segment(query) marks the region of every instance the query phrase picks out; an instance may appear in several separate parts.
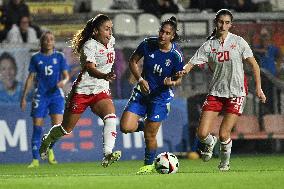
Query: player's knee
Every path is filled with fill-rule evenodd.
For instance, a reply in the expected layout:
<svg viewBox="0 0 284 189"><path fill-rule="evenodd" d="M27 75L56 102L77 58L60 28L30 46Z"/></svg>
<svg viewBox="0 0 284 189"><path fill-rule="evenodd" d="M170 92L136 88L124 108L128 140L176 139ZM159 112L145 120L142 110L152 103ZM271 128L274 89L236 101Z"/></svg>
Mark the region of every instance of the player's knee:
<svg viewBox="0 0 284 189"><path fill-rule="evenodd" d="M123 124L120 124L120 131L125 134L134 132L134 130L127 126Z"/></svg>
<svg viewBox="0 0 284 189"><path fill-rule="evenodd" d="M228 133L220 133L219 138L219 140L223 142L228 140L230 138L230 134Z"/></svg>
<svg viewBox="0 0 284 189"><path fill-rule="evenodd" d="M206 138L209 134L209 133L203 130L198 130L197 134L198 138L202 140Z"/></svg>

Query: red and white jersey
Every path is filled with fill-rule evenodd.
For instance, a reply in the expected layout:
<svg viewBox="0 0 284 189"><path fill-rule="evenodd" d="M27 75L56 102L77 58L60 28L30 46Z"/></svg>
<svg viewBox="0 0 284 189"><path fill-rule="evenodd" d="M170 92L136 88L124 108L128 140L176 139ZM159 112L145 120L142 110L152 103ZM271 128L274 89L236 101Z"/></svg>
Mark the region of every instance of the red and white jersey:
<svg viewBox="0 0 284 189"><path fill-rule="evenodd" d="M96 94L100 93L104 91L109 91L109 81L103 80L105 79L100 79L90 76L86 70L84 70L84 69L86 62L90 62L96 65L96 69L101 72L103 73L107 73L111 72L115 57L115 53L114 49L115 39L113 36L107 45L108 46L105 46L101 43L93 39L86 41L81 51L80 61L81 63L82 71L79 75L74 84L75 89L75 93L82 94Z"/></svg>
<svg viewBox="0 0 284 189"><path fill-rule="evenodd" d="M245 81L244 71L243 66L243 60L249 57L253 57L252 51L247 42L241 37L231 33L229 33L223 43L217 38L213 37L205 42L196 52L190 60L193 65L208 63L209 67L212 71L213 75L209 88L209 95L228 98L231 97L235 97L246 96L247 85Z"/></svg>

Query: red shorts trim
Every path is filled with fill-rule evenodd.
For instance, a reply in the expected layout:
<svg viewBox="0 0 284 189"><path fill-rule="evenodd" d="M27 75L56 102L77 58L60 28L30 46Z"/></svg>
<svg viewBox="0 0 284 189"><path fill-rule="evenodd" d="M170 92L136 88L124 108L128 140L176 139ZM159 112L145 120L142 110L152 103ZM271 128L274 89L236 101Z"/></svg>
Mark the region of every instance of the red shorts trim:
<svg viewBox="0 0 284 189"><path fill-rule="evenodd" d="M109 91L103 91L103 92L96 94L92 94L88 95L84 94L80 94L76 93L70 94L71 96L67 103L66 104L66 110L74 114L79 114L83 113L86 109L88 107L94 104L103 99L112 99Z"/></svg>
<svg viewBox="0 0 284 189"><path fill-rule="evenodd" d="M243 111L246 97L237 97L227 98L208 95L202 107L202 111L213 111L218 112L225 111L226 113L230 113L238 115L241 115Z"/></svg>

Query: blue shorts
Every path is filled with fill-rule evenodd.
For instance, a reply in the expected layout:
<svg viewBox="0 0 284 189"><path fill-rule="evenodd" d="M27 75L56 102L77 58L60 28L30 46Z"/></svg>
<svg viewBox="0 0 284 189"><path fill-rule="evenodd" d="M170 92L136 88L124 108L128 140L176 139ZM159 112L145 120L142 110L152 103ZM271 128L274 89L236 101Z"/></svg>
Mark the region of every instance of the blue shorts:
<svg viewBox="0 0 284 189"><path fill-rule="evenodd" d="M155 122L161 122L167 118L170 111L170 102L155 101L151 101L148 96L143 96L141 93L134 90L132 95L127 105L126 106L124 111L128 111L136 114L142 117L146 116L148 120Z"/></svg>
<svg viewBox="0 0 284 189"><path fill-rule="evenodd" d="M55 114L63 114L64 112L64 108L65 100L63 96L59 95L48 97L44 97L37 95L35 95L35 96L32 103L32 107L31 116L35 118L42 118L46 117L49 112L50 115Z"/></svg>

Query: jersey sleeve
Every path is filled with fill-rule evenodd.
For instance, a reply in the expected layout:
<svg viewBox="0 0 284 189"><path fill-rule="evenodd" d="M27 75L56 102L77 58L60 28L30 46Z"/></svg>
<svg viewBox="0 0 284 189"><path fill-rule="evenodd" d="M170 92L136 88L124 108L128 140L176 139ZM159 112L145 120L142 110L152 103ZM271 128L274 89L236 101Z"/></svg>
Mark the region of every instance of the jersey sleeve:
<svg viewBox="0 0 284 189"><path fill-rule="evenodd" d="M36 65L36 60L35 56L32 56L30 61L29 68L30 69L28 69L30 73L36 73L37 72Z"/></svg>
<svg viewBox="0 0 284 189"><path fill-rule="evenodd" d="M134 52L134 54L138 54L139 55L144 56L145 52L145 50L146 40L142 41L144 42L141 42Z"/></svg>
<svg viewBox="0 0 284 189"><path fill-rule="evenodd" d="M173 73L174 74L178 72L183 70L184 62L184 58L182 52L181 53L180 49L176 49L174 50L175 56L175 60L174 64Z"/></svg>
<svg viewBox="0 0 284 189"><path fill-rule="evenodd" d="M97 48L95 43L93 42L91 41L93 40L90 40L86 42L83 47L83 53L86 58L86 62L89 62L96 63L96 54Z"/></svg>
<svg viewBox="0 0 284 189"><path fill-rule="evenodd" d="M198 65L203 64L208 62L208 53L206 51L206 43L204 43L195 53L191 59L190 58L190 63L192 63L194 65Z"/></svg>
<svg viewBox="0 0 284 189"><path fill-rule="evenodd" d="M65 57L63 53L60 53L61 59L60 64L61 62L61 71L71 71L69 69L69 65L68 65Z"/></svg>
<svg viewBox="0 0 284 189"><path fill-rule="evenodd" d="M253 57L253 53L250 47L246 41L241 37L240 42L241 52L243 60L244 59L246 59L250 57Z"/></svg>

